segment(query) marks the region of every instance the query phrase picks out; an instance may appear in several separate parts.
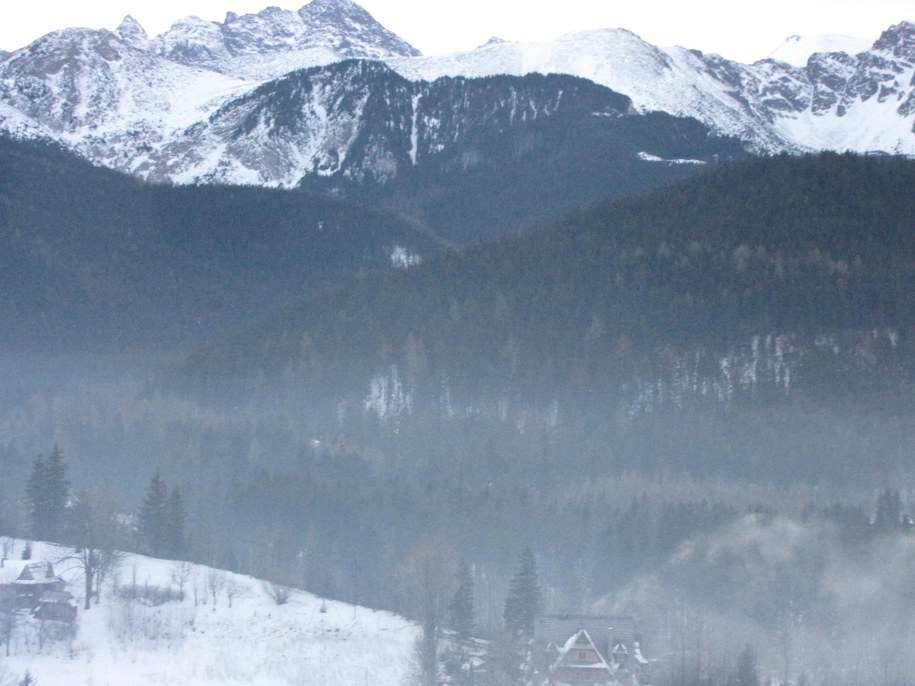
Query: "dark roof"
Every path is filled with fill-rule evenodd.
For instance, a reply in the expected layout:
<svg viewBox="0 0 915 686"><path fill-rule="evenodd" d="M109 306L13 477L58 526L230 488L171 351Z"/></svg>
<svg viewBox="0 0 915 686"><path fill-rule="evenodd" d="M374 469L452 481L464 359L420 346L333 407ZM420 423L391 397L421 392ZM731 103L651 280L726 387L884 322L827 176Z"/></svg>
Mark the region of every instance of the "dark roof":
<svg viewBox="0 0 915 686"><path fill-rule="evenodd" d="M29 562L23 567L17 581L44 581L50 579L54 579L55 575L52 567L50 563L45 561Z"/></svg>
<svg viewBox="0 0 915 686"><path fill-rule="evenodd" d="M73 598L72 593L65 591L44 591L39 598L39 603L56 603L69 604Z"/></svg>

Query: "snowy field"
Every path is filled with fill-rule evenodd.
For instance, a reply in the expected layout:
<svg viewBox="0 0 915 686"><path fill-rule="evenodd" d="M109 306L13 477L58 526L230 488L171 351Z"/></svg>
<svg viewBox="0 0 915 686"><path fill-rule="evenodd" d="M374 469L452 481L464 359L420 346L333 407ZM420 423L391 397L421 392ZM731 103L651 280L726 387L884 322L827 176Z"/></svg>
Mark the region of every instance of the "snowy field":
<svg viewBox="0 0 915 686"><path fill-rule="evenodd" d="M295 592L284 605L274 602L275 588L255 578L195 565L131 555L124 560L115 576L105 582L100 603L87 612L82 609L82 576L78 569L67 569L67 562L55 567L79 605L74 632L52 639L50 628L61 630L65 625L18 615L10 640L10 657L5 657L6 647L0 643L0 686L17 685L28 670L38 686L144 686L153 684L278 686L288 684L319 685L404 686L409 680L417 628L402 617L389 613L320 599L306 592ZM32 560L56 561L62 551L46 544L33 544ZM23 544L17 540L11 563L17 563Z"/></svg>

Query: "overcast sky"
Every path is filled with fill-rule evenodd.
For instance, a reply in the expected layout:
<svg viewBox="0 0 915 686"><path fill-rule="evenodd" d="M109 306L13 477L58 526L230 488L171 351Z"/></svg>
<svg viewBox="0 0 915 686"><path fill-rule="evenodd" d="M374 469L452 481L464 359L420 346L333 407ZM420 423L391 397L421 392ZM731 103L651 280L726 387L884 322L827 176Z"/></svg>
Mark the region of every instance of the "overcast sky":
<svg viewBox="0 0 915 686"><path fill-rule="evenodd" d="M457 0L449 2L422 0L364 0L361 5L386 27L428 55L474 48L494 35L507 40L551 39L576 30L618 27L629 29L648 41L659 46L683 45L748 63L765 56L790 35L840 34L876 40L882 30L900 21L915 19L914 0L769 0L752 4L721 0L547 0L539 3L528 0ZM133 15L152 37L167 29L173 20L190 15L222 22L227 10L241 14L258 11L272 3L292 10L308 3L268 0L92 0L83 3L70 0L5 0L0 15L0 49L15 50L51 30L72 26L113 29L127 13Z"/></svg>

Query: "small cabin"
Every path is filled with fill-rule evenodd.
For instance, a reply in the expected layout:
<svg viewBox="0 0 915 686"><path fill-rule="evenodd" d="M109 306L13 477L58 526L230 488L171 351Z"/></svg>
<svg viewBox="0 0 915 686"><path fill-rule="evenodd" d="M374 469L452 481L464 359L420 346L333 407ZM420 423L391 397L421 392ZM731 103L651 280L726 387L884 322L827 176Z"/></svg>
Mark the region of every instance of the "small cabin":
<svg viewBox="0 0 915 686"><path fill-rule="evenodd" d="M77 611L72 594L66 591L48 591L41 594L37 605L32 611L32 615L38 619L58 621L70 623L74 621Z"/></svg>
<svg viewBox="0 0 915 686"><path fill-rule="evenodd" d="M6 591L14 609L25 609L34 610L38 605L42 594L49 592L64 592L66 583L55 574L52 564L46 561L13 561L7 560L0 570L0 591Z"/></svg>

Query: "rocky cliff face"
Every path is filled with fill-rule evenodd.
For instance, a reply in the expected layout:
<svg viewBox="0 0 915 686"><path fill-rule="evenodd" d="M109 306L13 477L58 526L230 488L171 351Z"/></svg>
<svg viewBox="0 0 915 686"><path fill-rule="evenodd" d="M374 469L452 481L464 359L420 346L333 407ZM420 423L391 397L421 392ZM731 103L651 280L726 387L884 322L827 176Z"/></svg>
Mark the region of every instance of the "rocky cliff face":
<svg viewBox="0 0 915 686"><path fill-rule="evenodd" d="M176 22L148 47L158 55L177 62L230 74L259 78L278 75L294 68L345 58L378 59L419 55L417 50L382 26L363 8L349 0L313 0L295 12L271 6L255 14L239 15L229 12L223 23L210 22L191 17Z"/></svg>

